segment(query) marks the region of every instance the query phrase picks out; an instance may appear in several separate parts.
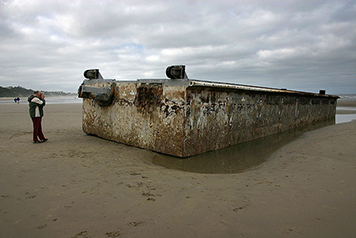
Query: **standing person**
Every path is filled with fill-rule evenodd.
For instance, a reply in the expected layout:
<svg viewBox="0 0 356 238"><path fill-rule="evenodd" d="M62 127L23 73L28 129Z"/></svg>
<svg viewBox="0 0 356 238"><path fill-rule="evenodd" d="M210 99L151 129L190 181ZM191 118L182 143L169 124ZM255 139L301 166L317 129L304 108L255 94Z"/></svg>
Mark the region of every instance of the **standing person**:
<svg viewBox="0 0 356 238"><path fill-rule="evenodd" d="M33 143L41 143L46 141L49 140L45 138L42 132L42 126L41 126L43 114L43 108L45 105L45 96L38 90L36 90L33 95L32 95L28 98L29 106L29 110L30 116L33 122Z"/></svg>

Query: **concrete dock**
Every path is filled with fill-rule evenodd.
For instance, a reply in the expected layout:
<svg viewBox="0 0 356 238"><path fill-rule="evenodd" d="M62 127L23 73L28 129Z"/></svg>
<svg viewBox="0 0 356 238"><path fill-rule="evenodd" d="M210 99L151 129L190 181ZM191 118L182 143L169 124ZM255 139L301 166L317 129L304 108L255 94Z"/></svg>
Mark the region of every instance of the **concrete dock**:
<svg viewBox="0 0 356 238"><path fill-rule="evenodd" d="M327 94L322 90L318 93L311 93L227 83L221 83L187 79L184 66L169 66L166 71L167 79L149 79L130 81L119 81L112 79L104 79L98 70L88 70L84 72L85 79L79 89L78 93L83 99L83 129L85 133L96 135L103 138L138 147L178 157L187 157L222 148L320 121L335 119L337 96Z"/></svg>

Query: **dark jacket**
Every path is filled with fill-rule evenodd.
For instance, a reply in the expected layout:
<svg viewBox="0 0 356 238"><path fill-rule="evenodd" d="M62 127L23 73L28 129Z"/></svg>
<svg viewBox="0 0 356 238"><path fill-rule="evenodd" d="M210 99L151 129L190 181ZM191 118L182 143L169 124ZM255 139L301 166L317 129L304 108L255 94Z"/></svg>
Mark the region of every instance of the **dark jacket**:
<svg viewBox="0 0 356 238"><path fill-rule="evenodd" d="M43 117L43 108L45 105L45 100L43 99L38 98L33 95L31 95L28 99L29 105L29 109L30 117Z"/></svg>

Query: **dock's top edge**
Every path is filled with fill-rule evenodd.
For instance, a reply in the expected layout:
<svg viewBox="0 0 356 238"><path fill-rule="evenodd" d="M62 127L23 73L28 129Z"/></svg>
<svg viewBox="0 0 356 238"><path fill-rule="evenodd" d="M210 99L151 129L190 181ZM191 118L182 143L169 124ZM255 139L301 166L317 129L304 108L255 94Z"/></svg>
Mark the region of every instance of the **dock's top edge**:
<svg viewBox="0 0 356 238"><path fill-rule="evenodd" d="M84 80L83 84L91 84L100 82L113 83L160 83L164 84L168 86L174 86L197 87L203 87L220 88L236 90L253 91L259 92L274 93L283 93L300 95L307 96L316 96L334 98L336 99L340 97L336 95L331 95L316 93L298 91L283 89L254 86L238 84L221 82L206 81L202 80L190 79L180 79L176 80L168 79L148 79L126 80L104 79L97 79L95 80Z"/></svg>
<svg viewBox="0 0 356 238"><path fill-rule="evenodd" d="M259 92L278 93L299 94L299 95L316 96L329 97L337 99L340 96L334 95L330 95L314 93L297 91L284 89L271 88L255 86L244 85L231 83L215 82L208 81L194 80L190 80L189 82L189 86L192 87L206 87L225 88L238 90L255 91Z"/></svg>

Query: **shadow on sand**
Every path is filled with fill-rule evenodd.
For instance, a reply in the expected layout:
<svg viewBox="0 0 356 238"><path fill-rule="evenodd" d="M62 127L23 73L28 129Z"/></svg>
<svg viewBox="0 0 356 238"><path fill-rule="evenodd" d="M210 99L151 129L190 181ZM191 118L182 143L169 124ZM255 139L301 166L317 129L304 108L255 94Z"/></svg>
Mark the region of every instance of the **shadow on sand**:
<svg viewBox="0 0 356 238"><path fill-rule="evenodd" d="M270 158L271 154L288 143L294 140L306 132L326 126L335 124L335 119L320 122L303 127L290 130L265 137L242 143L222 149L182 159L175 157L161 154L157 154L153 159L153 163L171 169L199 173L237 173L256 168L258 166L265 162Z"/></svg>

